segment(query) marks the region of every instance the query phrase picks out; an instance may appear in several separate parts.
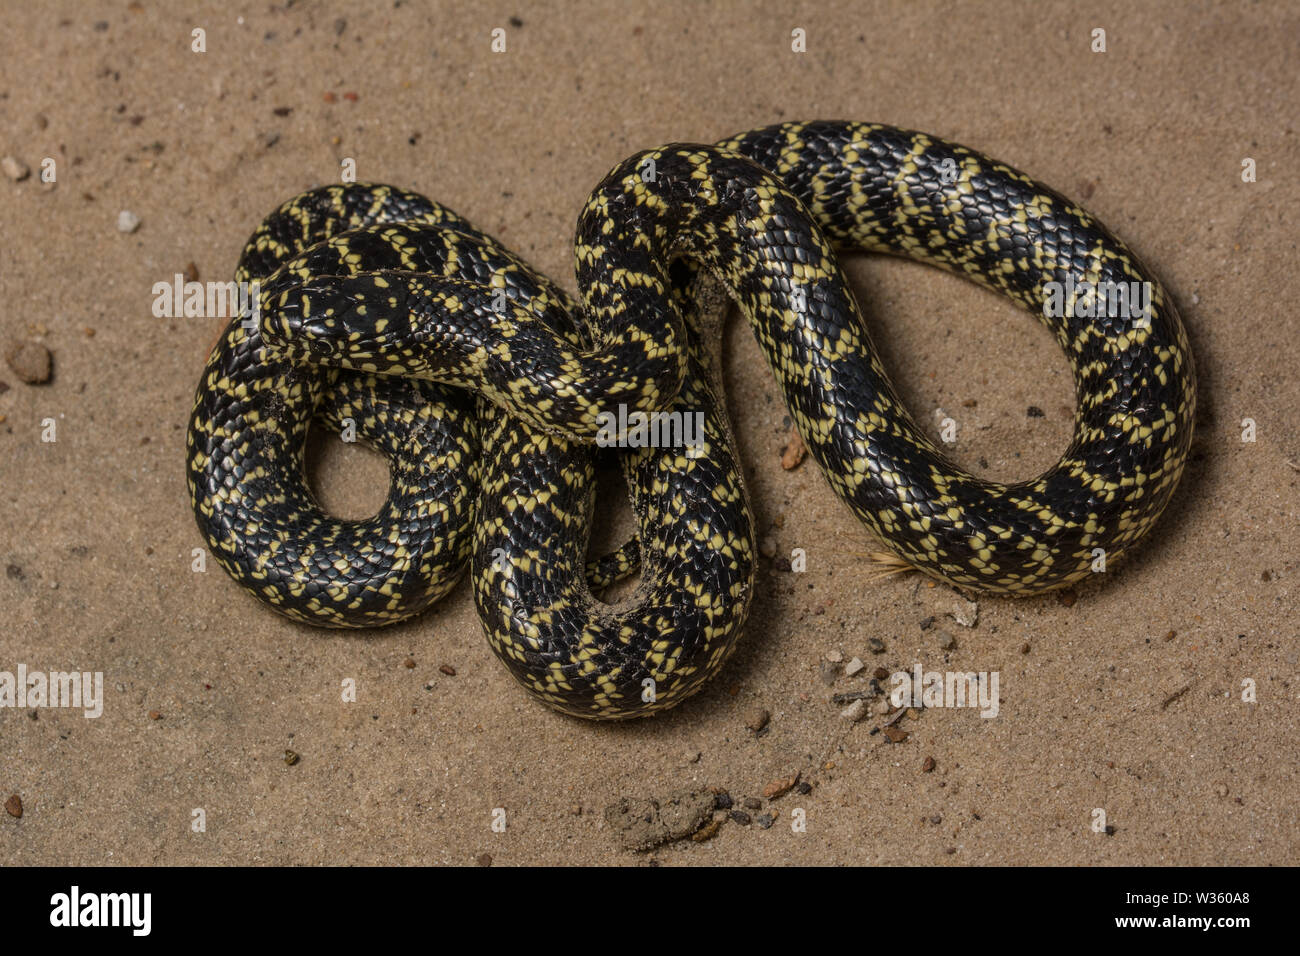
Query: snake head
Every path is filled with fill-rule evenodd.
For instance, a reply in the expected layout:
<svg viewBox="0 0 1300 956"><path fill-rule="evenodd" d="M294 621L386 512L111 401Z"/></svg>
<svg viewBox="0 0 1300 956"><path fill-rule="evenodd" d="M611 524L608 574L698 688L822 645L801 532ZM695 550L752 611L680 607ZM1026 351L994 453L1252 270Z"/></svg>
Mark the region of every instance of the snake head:
<svg viewBox="0 0 1300 956"><path fill-rule="evenodd" d="M391 284L381 273L354 276L318 277L272 292L263 298L260 328L264 341L273 348L314 363L356 368L369 371L383 371L381 357L409 334L409 313L404 304L405 290Z"/></svg>

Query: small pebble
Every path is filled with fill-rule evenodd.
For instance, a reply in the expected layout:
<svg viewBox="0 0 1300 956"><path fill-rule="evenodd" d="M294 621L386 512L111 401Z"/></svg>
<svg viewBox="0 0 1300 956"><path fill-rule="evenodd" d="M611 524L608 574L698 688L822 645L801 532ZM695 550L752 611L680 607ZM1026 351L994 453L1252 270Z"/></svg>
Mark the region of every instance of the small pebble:
<svg viewBox="0 0 1300 956"><path fill-rule="evenodd" d="M747 809L754 810L762 809L762 803L759 799L752 797L748 797L744 799L743 804Z"/></svg>
<svg viewBox="0 0 1300 956"><path fill-rule="evenodd" d="M769 559L775 557L777 550L777 544L774 538L770 536L765 536L760 542L759 549L762 556Z"/></svg>
<svg viewBox="0 0 1300 956"><path fill-rule="evenodd" d="M799 781L800 774L797 770L793 775L773 781L766 786L763 791L764 798L771 800L776 799L783 795L793 788Z"/></svg>
<svg viewBox="0 0 1300 956"><path fill-rule="evenodd" d="M490 867L493 862L493 858L490 854L484 853L476 857L475 861L478 866L483 867Z"/></svg>
<svg viewBox="0 0 1300 956"><path fill-rule="evenodd" d="M1029 643L1023 643L1020 649L1020 653L1023 655L1027 655L1030 653L1031 647Z"/></svg>
<svg viewBox="0 0 1300 956"><path fill-rule="evenodd" d="M931 756L927 756L923 762L921 769L925 773L930 773L935 769L936 763L935 759Z"/></svg>
<svg viewBox="0 0 1300 956"><path fill-rule="evenodd" d="M806 795L812 792L812 785L806 782L800 782L795 789L795 792L801 795Z"/></svg>
<svg viewBox="0 0 1300 956"><path fill-rule="evenodd" d="M450 664L443 663L438 668L441 673L448 676L456 676L456 669Z"/></svg>
<svg viewBox="0 0 1300 956"><path fill-rule="evenodd" d="M32 340L25 340L12 344L5 352L6 362L20 380L28 384L41 384L48 381L52 372L52 355L45 346Z"/></svg>
<svg viewBox="0 0 1300 956"><path fill-rule="evenodd" d="M758 708L749 713L744 726L756 733L760 731L766 727L770 720L770 712L762 708Z"/></svg>
<svg viewBox="0 0 1300 956"><path fill-rule="evenodd" d="M907 732L900 729L896 726L889 726L884 728L883 732L887 739L892 743L901 743L907 740L908 736Z"/></svg>
<svg viewBox="0 0 1300 956"><path fill-rule="evenodd" d="M286 749L284 752L284 761L286 765L293 766L299 761L300 757L298 753L290 749Z"/></svg>
<svg viewBox="0 0 1300 956"><path fill-rule="evenodd" d="M407 669L414 669L416 666L416 661L412 658L408 658L404 661L403 666Z"/></svg>
<svg viewBox="0 0 1300 956"><path fill-rule="evenodd" d="M769 814L764 814L756 817L755 822L760 828L767 829L771 827L774 821L774 817Z"/></svg>
<svg viewBox="0 0 1300 956"><path fill-rule="evenodd" d="M734 801L728 792L722 791L715 795L715 808L721 810L728 810L733 807Z"/></svg>
<svg viewBox="0 0 1300 956"><path fill-rule="evenodd" d="M865 665L859 657L854 657L845 667L844 672L846 676L850 677L854 676L865 669Z"/></svg>
<svg viewBox="0 0 1300 956"><path fill-rule="evenodd" d="M807 449L802 439L795 430L791 429L787 445L782 450L781 464L783 469L789 471L798 467L803 461L807 454Z"/></svg>
<svg viewBox="0 0 1300 956"><path fill-rule="evenodd" d="M1067 608L1073 607L1077 600L1077 594L1072 590L1066 590L1059 592L1058 599L1060 604Z"/></svg>
<svg viewBox="0 0 1300 956"><path fill-rule="evenodd" d="M0 159L0 168L7 177L14 181L21 181L30 175L30 168L23 162L15 157L7 155Z"/></svg>
<svg viewBox="0 0 1300 956"><path fill-rule="evenodd" d="M877 667L873 672L873 678L878 681L888 679L890 676L888 669L882 666L883 667Z"/></svg>
<svg viewBox="0 0 1300 956"><path fill-rule="evenodd" d="M23 811L22 803L19 795L13 793L6 801L4 806L7 813L16 818L21 818Z"/></svg>
<svg viewBox="0 0 1300 956"><path fill-rule="evenodd" d="M148 714L149 719L156 721L162 719L162 713L157 710L151 710Z"/></svg>
<svg viewBox="0 0 1300 956"><path fill-rule="evenodd" d="M954 620L963 627L972 628L976 626L978 622L979 608L978 603L974 601L963 601L958 608L951 613Z"/></svg>
<svg viewBox="0 0 1300 956"><path fill-rule="evenodd" d="M140 218L135 214L128 210L123 210L119 212L117 220L117 228L119 232L126 233L134 233L140 226Z"/></svg>
<svg viewBox="0 0 1300 956"><path fill-rule="evenodd" d="M1044 413L1042 409L1032 405L1027 408L1026 416L1033 418L1040 418L1044 417Z"/></svg>
<svg viewBox="0 0 1300 956"><path fill-rule="evenodd" d="M843 655L841 651L837 650L832 650L826 654L826 659L831 662L835 663L839 663L843 661Z"/></svg>
<svg viewBox="0 0 1300 956"><path fill-rule="evenodd" d="M941 630L938 634L939 647L944 650L951 650L955 648L957 644L955 637L950 632Z"/></svg>
<svg viewBox="0 0 1300 956"><path fill-rule="evenodd" d="M860 721L867 714L867 705L866 701L860 699L855 701L841 711L840 714L841 718L854 722Z"/></svg>
<svg viewBox="0 0 1300 956"><path fill-rule="evenodd" d="M877 655L885 653L886 649L885 643L880 638L870 638L868 641L868 648L872 653Z"/></svg>
<svg viewBox="0 0 1300 956"><path fill-rule="evenodd" d="M750 815L741 810L732 810L730 814L731 819L738 824L747 826L751 824L752 820Z"/></svg>

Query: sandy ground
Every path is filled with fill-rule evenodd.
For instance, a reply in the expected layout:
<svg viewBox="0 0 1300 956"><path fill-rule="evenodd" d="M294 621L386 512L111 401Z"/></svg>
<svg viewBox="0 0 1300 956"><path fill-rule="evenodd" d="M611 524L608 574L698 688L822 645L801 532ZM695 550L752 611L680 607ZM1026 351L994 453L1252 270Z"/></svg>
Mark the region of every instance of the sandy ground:
<svg viewBox="0 0 1300 956"><path fill-rule="evenodd" d="M103 671L106 701L97 720L69 710L0 708L0 799L21 798L22 818L0 812L0 863L624 863L1245 864L1298 862L1296 520L1300 457L1296 248L1300 11L1294 4L948 4L757 6L662 1L652 6L382 3L4 3L0 48L0 151L32 169L23 181L0 177L0 339L43 343L54 356L53 380L33 386L0 369L0 669ZM338 179L342 160L355 158L359 177L414 187L448 204L569 285L572 225L590 188L625 155L667 141L706 141L787 118L865 118L928 130L1012 163L1082 202L1134 247L1174 293L1193 338L1201 393L1194 455L1170 513L1136 555L1066 598L980 599L976 627L954 622L955 595L910 577L870 583L862 554L872 546L813 466L783 471L784 409L747 327L733 318L727 337L727 383L759 524L784 553L807 549L802 577L764 566L743 647L705 691L671 714L623 726L592 725L557 715L526 697L487 648L464 583L434 612L389 630L341 635L279 620L217 569L190 570L198 538L184 481L184 430L200 368L221 322L153 317L151 285L195 264L200 280L226 279L257 220L299 190ZM917 418L959 410L958 461L994 478L1026 478L1052 463L1068 442L1074 400L1067 365L1047 333L1008 304L960 280L906 262L854 258L849 269L877 340ZM926 710L891 744L876 718L849 724L829 696L862 686L827 658L887 667L999 672L1001 711ZM684 841L642 854L620 849L602 809L612 803L716 786L738 801L797 771L812 790L762 802L771 829L726 821L709 842ZM386 468L376 457L329 441L315 470L324 500L344 514L362 515L383 500ZM43 158L55 160L56 186L39 182ZM140 217L137 232L118 232L121 210ZM339 700L344 678L357 681L358 703ZM761 734L745 726L757 709L771 711ZM1089 51L1095 27L1107 30L1107 52ZM791 52L793 28L806 29L807 53ZM494 27L506 29L507 52L490 51ZM206 53L191 51L193 28L206 29ZM43 419L56 421L56 442L42 442Z"/></svg>

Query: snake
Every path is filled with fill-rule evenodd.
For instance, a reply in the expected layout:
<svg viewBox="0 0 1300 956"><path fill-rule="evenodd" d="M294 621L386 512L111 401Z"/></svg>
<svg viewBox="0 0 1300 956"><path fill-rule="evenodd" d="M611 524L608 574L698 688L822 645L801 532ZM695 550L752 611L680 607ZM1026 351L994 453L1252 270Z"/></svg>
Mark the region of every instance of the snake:
<svg viewBox="0 0 1300 956"><path fill-rule="evenodd" d="M806 448L835 493L887 552L880 560L968 591L1026 597L1079 582L1129 551L1158 521L1182 476L1193 433L1197 382L1187 334L1172 298L1126 245L1077 204L1004 163L926 133L871 122L788 122L743 133L713 145L677 143L638 152L613 168L584 203L575 234L576 297L456 213L418 193L382 184L323 185L285 202L260 224L244 248L234 277L256 288L255 309L232 319L206 362L187 431L187 475L194 513L209 552L238 585L287 618L318 627L381 627L419 615L468 573L487 643L520 685L556 711L593 720L642 717L674 706L703 687L736 650L760 576L755 527L720 381L721 329L731 303L747 318ZM1056 463L1035 479L1003 484L962 470L907 410L889 378L837 257L844 252L885 253L934 265L1009 298L1039 319L1058 340L1072 371L1077 401L1072 440ZM349 432L389 460L389 494L376 514L360 521L333 517L317 502L303 460L312 428ZM634 539L604 557L589 557L596 470L603 457L618 463L638 526ZM598 595L640 568L632 595L606 604Z"/></svg>

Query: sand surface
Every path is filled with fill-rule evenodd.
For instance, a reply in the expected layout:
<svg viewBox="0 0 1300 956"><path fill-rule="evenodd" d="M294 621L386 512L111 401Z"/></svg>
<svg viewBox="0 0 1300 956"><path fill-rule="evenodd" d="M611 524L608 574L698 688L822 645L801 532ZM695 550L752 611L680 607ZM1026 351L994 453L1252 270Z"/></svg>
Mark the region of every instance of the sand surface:
<svg viewBox="0 0 1300 956"><path fill-rule="evenodd" d="M19 795L23 816L0 813L0 863L632 863L1234 864L1300 862L1296 523L1300 460L1296 247L1300 10L1295 4L811 4L564 5L376 3L4 3L0 36L0 151L32 169L23 181L0 177L0 340L42 342L54 356L53 380L30 386L0 365L0 669L102 671L106 700L97 720L66 710L0 709L0 800ZM198 537L184 480L185 428L200 370L221 320L153 317L151 287L194 264L200 280L226 280L258 219L301 190L338 179L346 157L362 178L409 186L447 203L571 288L572 225L591 186L633 151L672 141L714 141L740 130L793 118L866 119L919 128L985 151L1079 200L1136 249L1175 297L1192 337L1201 390L1194 454L1170 512L1136 554L1065 598L980 598L974 628L950 619L957 597L914 576L868 582L869 540L812 465L782 470L785 410L749 330L733 317L726 338L726 380L759 527L786 553L805 548L808 572L792 576L764 562L744 644L719 678L675 712L622 726L595 725L556 715L526 696L489 651L464 583L431 614L387 630L342 635L288 624L239 590L218 567L190 570ZM960 413L959 462L998 479L1030 477L1053 462L1069 440L1074 397L1065 360L1047 333L1009 304L963 281L908 262L855 257L848 270L888 365L917 419ZM850 724L829 698L864 681L836 674L833 656L875 667L999 672L1000 714L927 709L891 744L874 718ZM772 828L727 821L707 843L688 840L639 854L620 848L602 812L610 803L716 786L738 801L797 771L812 790L762 802ZM382 501L387 469L374 455L326 441L314 474L327 505L360 516ZM44 157L57 164L53 189L38 181ZM1107 53L1089 51L1093 28L1106 29ZM791 52L793 28L806 29L807 53ZM117 229L123 209L140 217L135 233ZM745 726L760 708L771 715L761 734ZM506 29L507 52L490 51L494 27ZM358 684L356 704L339 699L345 678ZM191 52L194 28L206 29L206 53ZM1257 182L1242 182L1245 157L1256 161ZM56 421L56 442L41 441L44 419ZM627 508L612 502L614 538Z"/></svg>

